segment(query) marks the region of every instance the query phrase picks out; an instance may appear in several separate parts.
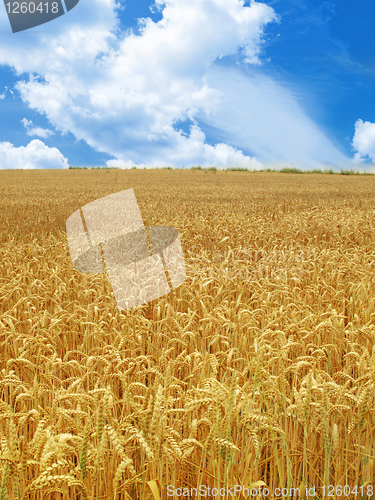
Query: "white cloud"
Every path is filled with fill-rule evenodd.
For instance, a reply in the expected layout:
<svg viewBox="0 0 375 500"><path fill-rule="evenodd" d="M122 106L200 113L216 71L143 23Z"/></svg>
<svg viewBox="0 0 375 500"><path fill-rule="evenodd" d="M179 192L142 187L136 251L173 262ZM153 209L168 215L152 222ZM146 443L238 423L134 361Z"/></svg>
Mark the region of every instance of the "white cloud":
<svg viewBox="0 0 375 500"><path fill-rule="evenodd" d="M4 36L0 48L0 64L10 64L19 74L26 72L37 73L42 76L46 74L53 75L63 74L68 68L79 71L82 67L83 61L85 69L100 53L108 53L110 46L109 42L116 40L113 30L117 29L118 21L116 15L116 10L119 6L115 0L90 0L90 2L81 1L77 6L68 13L44 25L9 36ZM5 9L0 9L0 31L12 33L7 14Z"/></svg>
<svg viewBox="0 0 375 500"><path fill-rule="evenodd" d="M291 91L271 78L253 70L251 74L246 75L240 70L233 68L221 68L216 66L211 68L207 74L208 82L216 87L224 95L220 107L208 116L201 115L202 121L219 129L221 139L235 146L240 147L250 152L265 163L280 164L287 164L302 168L312 168L328 166L339 169L348 165L349 159L342 154L303 110Z"/></svg>
<svg viewBox="0 0 375 500"><path fill-rule="evenodd" d="M16 147L9 142L0 142L0 169L49 169L68 168L68 161L57 148L48 148L42 141L35 139L30 142L26 147L24 146Z"/></svg>
<svg viewBox="0 0 375 500"><path fill-rule="evenodd" d="M146 164L137 164L141 167L148 166L148 167L173 166L184 166L199 165L203 167L215 166L224 168L228 166L246 168L253 170L262 169L262 164L254 158L247 157L240 151L226 144L220 143L213 146L205 144L205 134L200 130L198 126L194 125L191 127L189 139L180 135L177 139L177 144L175 148L169 152L168 158L164 162L161 160L151 160ZM106 162L107 166L121 168L130 168L136 164L128 159L119 158L115 160L110 160Z"/></svg>
<svg viewBox="0 0 375 500"><path fill-rule="evenodd" d="M220 104L220 93L206 83L205 74L208 67L219 57L236 53L241 46L246 61L258 62L263 26L277 18L272 8L260 3L253 3L251 7L246 7L238 0L168 0L158 5L164 7L162 20L156 24L149 19L143 23L141 37L132 34L114 39L110 31L116 24L115 16L99 30L99 18L87 22L83 9L82 27L70 26L67 18L67 27L50 43L48 52L41 58L39 46L35 48L35 68L44 78L44 82L33 76L29 82L19 82L18 87L23 99L34 109L47 116L55 128L63 132L69 131L99 151L109 153L125 162L171 164L182 166L193 163L233 161L250 164L254 161L229 146L209 146L204 144L204 134L197 136L195 127L190 138L173 129L174 121L193 117L198 110L209 113ZM29 56L25 61L18 56L17 63L19 70L32 70ZM114 11L114 2L96 0L95 7ZM101 42L93 46L85 40L98 30L102 35ZM0 48L0 59L8 56Z"/></svg>
<svg viewBox="0 0 375 500"><path fill-rule="evenodd" d="M43 138L47 138L55 134L54 133L54 132L48 129L44 129L40 127L33 127L33 124L31 120L28 120L25 118L21 120L27 130L27 135L32 136L38 136Z"/></svg>
<svg viewBox="0 0 375 500"><path fill-rule="evenodd" d="M108 164L130 166L135 164L183 166L194 165L240 166L259 168L259 161L284 159L291 155L294 159L314 163L319 149L334 161L345 159L303 112L295 98L280 85L267 79L269 97L264 96L263 79L252 79L243 73L238 78L233 70L219 70L217 62L222 57L240 53L243 60L254 68L260 68L263 30L268 23L279 21L275 11L268 5L252 1L249 7L243 7L243 0L157 0L156 5L164 16L157 24L148 19L143 21L140 35L119 32L115 0L93 0L81 3L72 11L49 24L57 32L55 36L38 35L4 38L0 50L0 63L12 66L19 72L30 72L30 80L16 85L23 99L33 109L47 116L54 128L64 133L71 132L97 150L115 156ZM218 129L218 143L213 146L206 144L206 137L195 121L196 117ZM174 129L174 122L191 119L195 124L188 135ZM24 51L24 40L28 37L28 51ZM0 12L0 25L7 20Z"/></svg>
<svg viewBox="0 0 375 500"><path fill-rule="evenodd" d="M355 132L352 143L352 147L356 152L355 157L355 161L359 163L369 158L371 160L375 162L375 123L367 122L369 121L364 122L359 118L355 124Z"/></svg>
<svg viewBox="0 0 375 500"><path fill-rule="evenodd" d="M31 120L27 120L26 118L23 118L21 121L25 127L26 128L32 127L33 124Z"/></svg>
<svg viewBox="0 0 375 500"><path fill-rule="evenodd" d="M132 166L136 166L134 162L130 161L126 161L119 159L114 159L106 162L107 167L124 169L128 169L134 167ZM137 166L142 168L147 166L143 164L138 164Z"/></svg>
<svg viewBox="0 0 375 500"><path fill-rule="evenodd" d="M14 93L6 86L5 85L5 89L3 93L1 94L0 95L0 99L2 100L6 97L6 93L8 89L9 89L12 94Z"/></svg>

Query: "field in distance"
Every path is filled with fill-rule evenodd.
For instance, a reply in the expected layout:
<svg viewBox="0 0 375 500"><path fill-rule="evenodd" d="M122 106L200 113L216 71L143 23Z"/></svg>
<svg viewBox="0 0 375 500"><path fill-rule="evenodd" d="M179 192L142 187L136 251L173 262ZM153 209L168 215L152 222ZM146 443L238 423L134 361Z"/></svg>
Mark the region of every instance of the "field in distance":
<svg viewBox="0 0 375 500"><path fill-rule="evenodd" d="M235 498L248 498L251 485L270 499L278 496L277 488L285 488L282 496L306 498L306 487L313 488L318 499L328 494L328 485L334 485L333 497L370 498L373 493L375 446L374 394L375 374L375 176L175 170L72 170L45 171L0 171L0 498L60 499L89 498L140 500L174 498L220 498L220 489L237 485L242 488ZM184 252L187 278L179 288L160 299L127 311L118 311L107 275L79 273L72 268L65 227L67 218L80 207L109 194L133 187L145 226L168 226L178 229Z"/></svg>

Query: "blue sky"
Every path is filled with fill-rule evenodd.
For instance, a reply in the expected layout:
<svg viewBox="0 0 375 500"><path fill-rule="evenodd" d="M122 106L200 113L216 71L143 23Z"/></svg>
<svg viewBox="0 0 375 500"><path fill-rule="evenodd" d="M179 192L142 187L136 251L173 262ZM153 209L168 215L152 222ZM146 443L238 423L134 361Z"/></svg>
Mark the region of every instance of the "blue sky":
<svg viewBox="0 0 375 500"><path fill-rule="evenodd" d="M73 10L47 24L13 35L4 6L0 13L0 168L65 168L69 166L115 166L126 168L136 165L151 167L169 165L182 168L194 165L226 167L236 166L256 169L289 165L305 169L322 168L371 170L375 161L375 32L375 2L368 0L359 2L312 0L272 0L261 2L234 0L81 0Z"/></svg>

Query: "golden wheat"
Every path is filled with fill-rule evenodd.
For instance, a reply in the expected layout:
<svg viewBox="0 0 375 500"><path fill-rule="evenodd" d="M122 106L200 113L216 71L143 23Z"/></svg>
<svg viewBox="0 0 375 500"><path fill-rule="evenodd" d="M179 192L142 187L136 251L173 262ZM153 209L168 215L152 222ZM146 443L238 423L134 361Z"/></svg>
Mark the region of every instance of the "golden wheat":
<svg viewBox="0 0 375 500"><path fill-rule="evenodd" d="M144 499L167 498L167 486L186 488L243 486L247 488L267 486L273 499L275 488L302 488L315 486L319 499L328 484L364 487L364 497L374 476L375 445L374 402L375 364L375 305L374 294L375 248L375 177L233 172L219 172L210 176L198 171L143 170L1 171L0 231L0 499ZM107 275L81 274L72 268L65 230L66 218L83 205L108 194L133 187L146 225L173 226L180 232L188 277L178 289L158 300L125 312L118 311Z"/></svg>

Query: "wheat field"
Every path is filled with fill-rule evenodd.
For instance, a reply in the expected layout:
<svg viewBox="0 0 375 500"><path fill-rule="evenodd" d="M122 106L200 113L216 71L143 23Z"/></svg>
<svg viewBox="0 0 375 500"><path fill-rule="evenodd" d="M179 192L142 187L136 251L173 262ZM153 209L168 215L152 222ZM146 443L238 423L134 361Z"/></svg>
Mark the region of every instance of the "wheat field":
<svg viewBox="0 0 375 500"><path fill-rule="evenodd" d="M0 393L0 499L109 499L223 498L224 487L233 498L361 498L372 498L374 485L375 433L374 391L375 377L375 313L374 282L375 260L375 176L157 170L104 170L0 171ZM112 193L133 187L145 225L175 227L179 232L185 258L187 277L183 284L169 295L131 310L118 311L107 275L83 274L72 269L65 227L68 216L85 204Z"/></svg>

